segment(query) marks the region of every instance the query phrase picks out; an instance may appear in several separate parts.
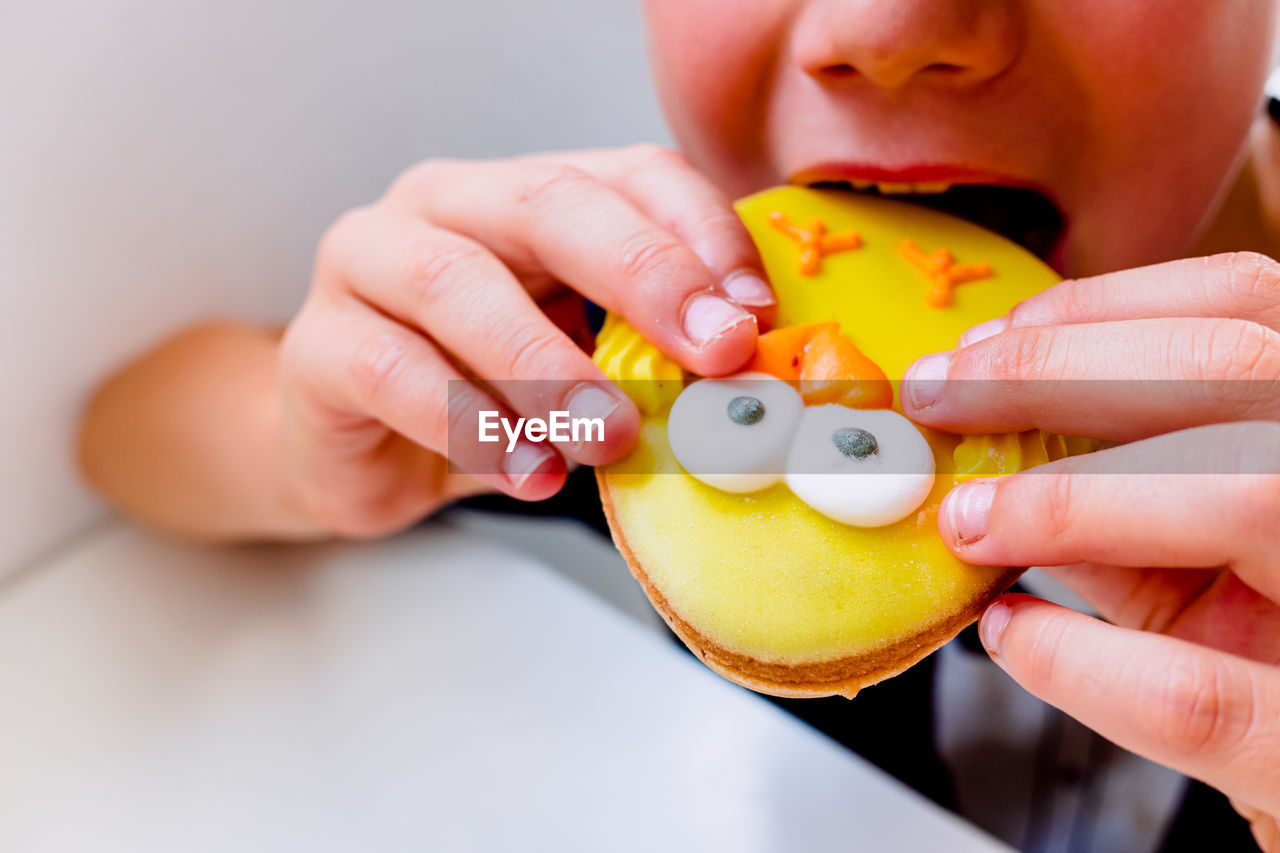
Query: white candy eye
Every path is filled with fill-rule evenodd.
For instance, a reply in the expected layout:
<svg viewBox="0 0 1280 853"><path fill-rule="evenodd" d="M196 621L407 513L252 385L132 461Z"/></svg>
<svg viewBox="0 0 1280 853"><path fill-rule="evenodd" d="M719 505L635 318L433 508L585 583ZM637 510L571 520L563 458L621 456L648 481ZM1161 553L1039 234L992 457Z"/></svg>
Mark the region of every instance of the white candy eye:
<svg viewBox="0 0 1280 853"><path fill-rule="evenodd" d="M668 438L673 454L689 474L714 488L737 493L754 492L782 480L788 449L803 409L803 403L798 393L787 383L763 373L744 373L722 379L701 379L687 386L672 405L668 423Z"/></svg>
<svg viewBox="0 0 1280 853"><path fill-rule="evenodd" d="M786 482L795 495L815 510L835 520L860 527L879 527L903 519L922 504L934 483L934 458L929 444L917 428L904 417L889 409L857 410L834 404L806 408L787 459Z"/></svg>

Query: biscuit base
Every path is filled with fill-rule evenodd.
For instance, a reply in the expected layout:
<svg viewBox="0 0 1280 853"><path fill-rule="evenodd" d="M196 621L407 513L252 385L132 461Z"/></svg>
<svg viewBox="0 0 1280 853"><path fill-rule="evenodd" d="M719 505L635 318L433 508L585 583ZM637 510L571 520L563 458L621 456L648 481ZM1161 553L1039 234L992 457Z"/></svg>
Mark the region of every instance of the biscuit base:
<svg viewBox="0 0 1280 853"><path fill-rule="evenodd" d="M978 618L987 604L1014 583L1025 569L1011 568L997 575L990 586L945 618L912 635L865 653L827 660L786 663L766 661L729 650L696 630L674 610L660 590L653 584L628 543L616 515L610 492L607 474L597 468L596 475L603 508L614 541L632 573L670 629L710 668L732 681L760 693L789 698L818 698L837 694L851 699L862 689L899 674L948 642Z"/></svg>

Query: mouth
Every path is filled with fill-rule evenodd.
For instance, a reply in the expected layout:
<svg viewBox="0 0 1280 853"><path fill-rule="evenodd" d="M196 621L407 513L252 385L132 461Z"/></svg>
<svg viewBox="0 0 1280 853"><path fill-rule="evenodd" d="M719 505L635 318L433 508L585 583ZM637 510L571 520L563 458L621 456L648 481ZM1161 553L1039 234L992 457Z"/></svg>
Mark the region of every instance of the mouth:
<svg viewBox="0 0 1280 853"><path fill-rule="evenodd" d="M819 179L800 182L815 188L885 196L955 215L995 232L1019 244L1060 271L1062 250L1067 223L1064 213L1046 194L1032 187L993 183L933 181L896 182L855 179L843 180Z"/></svg>

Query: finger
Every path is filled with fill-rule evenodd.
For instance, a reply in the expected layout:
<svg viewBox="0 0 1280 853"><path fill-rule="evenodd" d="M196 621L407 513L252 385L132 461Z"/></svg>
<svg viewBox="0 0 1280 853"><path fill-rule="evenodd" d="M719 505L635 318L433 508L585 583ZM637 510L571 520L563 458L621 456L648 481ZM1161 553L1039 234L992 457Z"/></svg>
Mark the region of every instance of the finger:
<svg viewBox="0 0 1280 853"><path fill-rule="evenodd" d="M512 418L512 410L461 375L431 342L406 327L355 301L342 312L321 308L310 332L316 339L310 343L304 383L328 412L323 415L327 421L308 431L327 443L313 455L341 465L352 459L362 463L369 451L358 432L364 415L372 418L418 445L448 458L452 464L487 485L524 500L539 500L554 494L563 483L567 471L562 457L551 445L522 438L508 450L506 442L481 442L475 430L461 427L479 422L481 411L498 412L497 417ZM354 424L356 431L344 429L344 421Z"/></svg>
<svg viewBox="0 0 1280 853"><path fill-rule="evenodd" d="M409 325L427 332L440 346L500 393L520 416L548 421L554 412L564 412L569 422L600 423L589 440L557 442L558 449L583 464L603 464L627 453L639 432L639 415L630 399L607 379L586 353L544 314L501 262L474 242L411 217L374 207L347 219L327 241L324 254L328 280ZM457 424L469 434L478 433L479 423Z"/></svg>
<svg viewBox="0 0 1280 853"><path fill-rule="evenodd" d="M1265 814L1259 809L1248 804L1232 799L1231 804L1234 809L1249 822L1251 831L1261 853L1280 853L1280 825L1275 817Z"/></svg>
<svg viewBox="0 0 1280 853"><path fill-rule="evenodd" d="M702 375L723 375L740 367L755 351L756 317L726 298L715 275L679 238L655 224L622 196L577 167L515 161L506 164L432 163L408 174L392 191L394 198L441 228L467 236L494 252L503 262L521 274L538 273L559 280L608 309L626 317L650 342L687 368Z"/></svg>
<svg viewBox="0 0 1280 853"><path fill-rule="evenodd" d="M965 346L1006 330L1034 326L1085 323L1164 317L1224 317L1248 320L1280 331L1280 264L1260 254L1241 252L1175 261L1075 280L1065 281L1019 303L1007 315L975 326L962 336L958 345Z"/></svg>
<svg viewBox="0 0 1280 853"><path fill-rule="evenodd" d="M1189 430L1046 464L1016 475L969 481L950 491L939 510L939 529L945 543L964 561L988 565L1041 566L1093 562L1118 566L1192 568L1231 567L1245 582L1274 601L1280 601L1280 576L1271 559L1280 541L1280 424L1228 424Z"/></svg>
<svg viewBox="0 0 1280 853"><path fill-rule="evenodd" d="M1280 662L1280 628L1277 605L1241 580L1232 571L1110 566L1094 563L1079 563L1066 566L1041 568L1083 598L1101 616L1114 624L1165 634L1253 660L1271 663Z"/></svg>
<svg viewBox="0 0 1280 853"><path fill-rule="evenodd" d="M1212 319L1151 319L1126 322L1020 328L947 353L936 353L914 363L904 376L902 403L909 416L931 427L963 432L1011 432L1037 427L1060 433L1128 441L1201 424L1254 419L1280 419L1280 333L1249 321Z"/></svg>
<svg viewBox="0 0 1280 853"><path fill-rule="evenodd" d="M677 152L661 146L643 143L621 151L595 151L572 155L569 160L593 175L631 201L654 222L683 241L719 280L721 289L733 302L748 309L766 324L773 319L776 300L771 287L767 284L762 261L747 229L735 212L731 200Z"/></svg>
<svg viewBox="0 0 1280 853"><path fill-rule="evenodd" d="M1125 748L1182 771L1269 812L1280 809L1280 670L1165 636L1116 627L1027 595L1000 596L985 612L979 627L983 642L994 660L1024 688Z"/></svg>

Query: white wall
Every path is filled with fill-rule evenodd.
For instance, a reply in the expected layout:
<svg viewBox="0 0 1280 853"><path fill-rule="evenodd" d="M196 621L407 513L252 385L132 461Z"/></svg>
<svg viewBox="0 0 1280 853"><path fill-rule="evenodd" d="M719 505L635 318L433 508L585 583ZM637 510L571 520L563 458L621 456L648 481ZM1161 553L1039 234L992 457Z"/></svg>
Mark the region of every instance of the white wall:
<svg viewBox="0 0 1280 853"><path fill-rule="evenodd" d="M101 512L76 481L69 451L78 410L92 385L114 366L190 320L215 314L284 321L302 297L317 236L342 209L375 197L401 168L429 155L494 156L540 149L615 144L665 137L645 69L638 4L632 0L490 0L483 2L404 0L8 0L0 5L0 392L0 576L58 542Z"/></svg>

